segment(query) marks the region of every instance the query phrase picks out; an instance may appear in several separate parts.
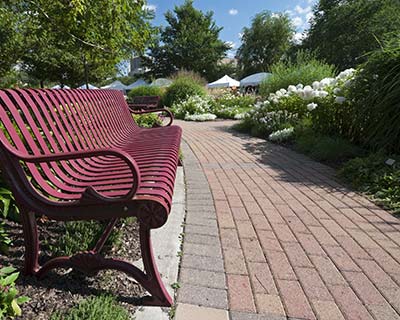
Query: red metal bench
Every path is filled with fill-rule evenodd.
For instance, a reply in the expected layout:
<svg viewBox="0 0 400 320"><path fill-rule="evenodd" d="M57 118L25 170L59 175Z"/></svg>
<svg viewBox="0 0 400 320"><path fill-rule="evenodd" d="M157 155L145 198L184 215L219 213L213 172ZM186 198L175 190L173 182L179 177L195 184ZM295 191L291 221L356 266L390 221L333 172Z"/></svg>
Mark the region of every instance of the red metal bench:
<svg viewBox="0 0 400 320"><path fill-rule="evenodd" d="M112 90L29 90L0 90L0 118L1 122L0 139L0 159L3 172L11 183L12 190L20 210L25 242L25 273L42 277L51 269L60 267L77 269L92 275L103 269L116 269L133 277L151 294L143 298L143 305L171 306L172 301L161 280L153 256L150 239L150 230L162 226L167 220L171 207L181 136L181 127L171 126L147 129L139 128L133 120L122 93ZM51 219L63 221L78 220L109 220L108 225L94 248L88 252L82 252L70 257L55 257L41 266L38 262L39 244L36 220L36 215L44 215ZM100 256L100 252L118 219L130 216L137 217L140 225L140 241L144 272L126 261Z"/></svg>
<svg viewBox="0 0 400 320"><path fill-rule="evenodd" d="M146 110L157 109L160 103L160 96L135 96L131 102L128 102L130 109L135 111L142 110Z"/></svg>

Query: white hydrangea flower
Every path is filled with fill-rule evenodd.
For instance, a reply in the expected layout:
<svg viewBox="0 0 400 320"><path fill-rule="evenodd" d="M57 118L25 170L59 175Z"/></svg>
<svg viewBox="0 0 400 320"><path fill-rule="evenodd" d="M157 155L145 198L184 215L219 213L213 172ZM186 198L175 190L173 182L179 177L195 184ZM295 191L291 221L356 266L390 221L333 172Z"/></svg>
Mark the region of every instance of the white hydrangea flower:
<svg viewBox="0 0 400 320"><path fill-rule="evenodd" d="M307 105L307 109L311 112L312 111L318 107L318 104L314 103L311 103Z"/></svg>
<svg viewBox="0 0 400 320"><path fill-rule="evenodd" d="M289 85L288 90L286 90L290 93L296 93L297 91L297 87L293 85Z"/></svg>
<svg viewBox="0 0 400 320"><path fill-rule="evenodd" d="M338 87L337 87L333 89L333 93L336 95L339 95L341 93L342 89Z"/></svg>
<svg viewBox="0 0 400 320"><path fill-rule="evenodd" d="M185 120L188 121L207 121L214 120L218 117L214 114L208 113L203 113L205 114L201 114L187 115L185 116Z"/></svg>
<svg viewBox="0 0 400 320"><path fill-rule="evenodd" d="M308 85L304 87L304 94L303 98L306 100L308 100L312 99L314 95L314 91L311 86Z"/></svg>
<svg viewBox="0 0 400 320"><path fill-rule="evenodd" d="M279 130L274 132L270 134L268 138L270 141L277 142L282 142L287 140L292 136L294 132L294 128L286 128L288 129Z"/></svg>
<svg viewBox="0 0 400 320"><path fill-rule="evenodd" d="M316 90L320 89L321 87L321 85L319 81L315 81L312 83L312 87Z"/></svg>
<svg viewBox="0 0 400 320"><path fill-rule="evenodd" d="M300 83L295 87L298 89L303 89L304 87L304 85Z"/></svg>

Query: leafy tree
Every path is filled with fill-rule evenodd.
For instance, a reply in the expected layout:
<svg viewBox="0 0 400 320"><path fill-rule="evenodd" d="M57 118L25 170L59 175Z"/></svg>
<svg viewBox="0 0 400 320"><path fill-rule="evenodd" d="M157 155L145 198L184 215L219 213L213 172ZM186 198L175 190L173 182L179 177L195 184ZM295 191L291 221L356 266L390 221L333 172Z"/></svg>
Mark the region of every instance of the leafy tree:
<svg viewBox="0 0 400 320"><path fill-rule="evenodd" d="M13 4L8 6L9 12L18 13L20 18L18 32L24 37L24 52L22 58L22 65L28 74L40 80L55 81L75 86L85 81L98 81L107 76L115 75L117 63L130 57L133 51L143 51L152 33L149 21L152 17L147 10L143 10L144 0L73 0L69 1L59 0L48 1L44 0L9 0Z"/></svg>
<svg viewBox="0 0 400 320"><path fill-rule="evenodd" d="M166 77L182 69L194 71L209 79L209 75L214 71L219 61L226 55L226 51L231 48L228 44L219 39L219 34L222 28L218 27L213 19L213 12L204 13L194 8L192 0L186 0L182 6L175 6L174 11L168 11L165 15L168 26L161 29L161 34L150 51L149 57L145 63L151 70L151 74L155 77Z"/></svg>
<svg viewBox="0 0 400 320"><path fill-rule="evenodd" d="M385 34L391 32L400 32L400 2L391 0L371 0L367 1L363 0L320 0L319 4L314 8L314 18L312 22L306 38L303 42L303 47L315 51L319 57L329 63L334 64L340 69L356 66L366 60L365 54L373 49L379 48L381 40L385 39Z"/></svg>
<svg viewBox="0 0 400 320"><path fill-rule="evenodd" d="M254 17L249 28L245 27L243 30L242 43L238 50L237 55L239 62L239 66L242 76L246 76L258 72L268 72L271 65L281 59L289 47L294 30L288 15L284 14L273 15L268 11L263 11Z"/></svg>

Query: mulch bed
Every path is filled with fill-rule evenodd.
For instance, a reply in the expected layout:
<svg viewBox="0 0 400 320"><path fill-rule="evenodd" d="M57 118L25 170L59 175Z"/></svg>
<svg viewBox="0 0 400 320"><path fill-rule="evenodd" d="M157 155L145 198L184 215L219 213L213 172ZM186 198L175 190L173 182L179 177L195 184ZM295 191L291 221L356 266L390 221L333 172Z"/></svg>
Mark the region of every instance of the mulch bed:
<svg viewBox="0 0 400 320"><path fill-rule="evenodd" d="M111 270L100 272L97 276L91 277L75 271L58 269L48 272L45 278L40 281L33 277L26 277L21 274L16 286L21 295L29 296L31 300L21 306L23 314L20 319L48 320L54 311L63 311L75 305L81 300L92 295L113 294L129 312L133 313L140 298L145 294L145 290L132 279L123 273ZM121 258L127 261L134 262L140 259L140 252L138 226L137 222L128 222L120 225L122 231L121 246L118 250L112 248L104 255ZM22 231L22 226L14 222L6 221L6 227L13 242L7 256L0 255L0 265L6 266L10 265L22 271L24 249ZM41 243L52 244L64 230L62 223L52 221L38 222ZM48 260L50 254L45 247L41 253L41 262Z"/></svg>

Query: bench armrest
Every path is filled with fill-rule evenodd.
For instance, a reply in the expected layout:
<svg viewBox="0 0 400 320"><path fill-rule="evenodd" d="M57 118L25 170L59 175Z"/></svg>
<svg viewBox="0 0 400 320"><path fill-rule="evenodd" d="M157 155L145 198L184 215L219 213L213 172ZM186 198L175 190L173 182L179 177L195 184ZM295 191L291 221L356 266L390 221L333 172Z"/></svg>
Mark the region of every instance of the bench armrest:
<svg viewBox="0 0 400 320"><path fill-rule="evenodd" d="M130 112L133 114L138 115L150 113L159 112L165 112L170 119L170 121L164 126L170 126L172 123L174 119L173 113L168 109L166 108L159 108L157 109L139 110L132 110L131 108Z"/></svg>
<svg viewBox="0 0 400 320"><path fill-rule="evenodd" d="M36 156L30 155L23 155L17 152L9 150L17 159L30 163L45 163L57 161L62 161L82 159L101 156L114 156L124 161L130 169L133 177L133 184L131 189L124 197L107 197L102 195L91 186L86 187L79 201L80 204L87 204L98 203L99 201L106 202L117 202L131 200L138 190L140 182L140 170L134 159L126 152L114 149L97 149L99 150L78 151L74 152L56 153L45 155L40 155Z"/></svg>

